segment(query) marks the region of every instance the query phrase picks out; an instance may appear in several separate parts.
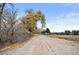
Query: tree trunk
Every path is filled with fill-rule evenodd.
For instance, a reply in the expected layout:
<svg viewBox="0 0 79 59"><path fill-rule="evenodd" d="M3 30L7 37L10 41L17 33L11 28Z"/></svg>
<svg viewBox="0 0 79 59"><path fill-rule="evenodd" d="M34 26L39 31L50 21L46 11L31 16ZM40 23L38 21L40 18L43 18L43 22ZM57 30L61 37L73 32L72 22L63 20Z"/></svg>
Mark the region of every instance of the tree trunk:
<svg viewBox="0 0 79 59"><path fill-rule="evenodd" d="M3 3L1 8L0 15L0 41L3 39L1 38L2 36L1 30L2 26L1 28L2 17L3 11L6 3Z"/></svg>

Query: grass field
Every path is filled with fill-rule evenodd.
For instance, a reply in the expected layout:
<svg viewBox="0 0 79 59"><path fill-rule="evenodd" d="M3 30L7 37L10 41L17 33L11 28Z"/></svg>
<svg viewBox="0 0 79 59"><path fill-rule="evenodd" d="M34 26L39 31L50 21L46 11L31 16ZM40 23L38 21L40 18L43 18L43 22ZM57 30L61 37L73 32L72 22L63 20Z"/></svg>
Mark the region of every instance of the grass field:
<svg viewBox="0 0 79 59"><path fill-rule="evenodd" d="M75 42L79 44L79 35L50 35L48 36L53 37L63 39L70 40Z"/></svg>

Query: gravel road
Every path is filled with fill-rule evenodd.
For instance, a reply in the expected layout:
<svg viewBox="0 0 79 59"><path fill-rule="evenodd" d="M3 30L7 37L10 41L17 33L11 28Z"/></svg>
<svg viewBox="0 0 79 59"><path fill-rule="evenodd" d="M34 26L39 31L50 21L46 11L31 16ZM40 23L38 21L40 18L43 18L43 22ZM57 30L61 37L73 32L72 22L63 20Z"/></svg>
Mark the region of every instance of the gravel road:
<svg viewBox="0 0 79 59"><path fill-rule="evenodd" d="M43 35L36 35L32 38L30 38L32 39L28 41L23 47L16 49L14 49L10 51L5 52L4 55L78 55L79 53L79 45L73 42L74 41L70 41L63 39L53 38Z"/></svg>

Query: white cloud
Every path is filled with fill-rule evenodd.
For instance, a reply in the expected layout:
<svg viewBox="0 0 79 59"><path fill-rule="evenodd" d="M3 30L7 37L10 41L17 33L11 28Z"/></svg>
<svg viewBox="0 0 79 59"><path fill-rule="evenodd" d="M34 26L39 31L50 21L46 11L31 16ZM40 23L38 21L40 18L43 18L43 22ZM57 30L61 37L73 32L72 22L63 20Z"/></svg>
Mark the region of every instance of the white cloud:
<svg viewBox="0 0 79 59"><path fill-rule="evenodd" d="M51 32L61 32L67 30L79 30L79 25L78 27L79 23L79 13L71 12L73 13L63 13L65 12L61 13L61 14L57 16L55 21L52 20L51 22L47 24L47 27L50 28ZM52 16L51 19L53 19Z"/></svg>

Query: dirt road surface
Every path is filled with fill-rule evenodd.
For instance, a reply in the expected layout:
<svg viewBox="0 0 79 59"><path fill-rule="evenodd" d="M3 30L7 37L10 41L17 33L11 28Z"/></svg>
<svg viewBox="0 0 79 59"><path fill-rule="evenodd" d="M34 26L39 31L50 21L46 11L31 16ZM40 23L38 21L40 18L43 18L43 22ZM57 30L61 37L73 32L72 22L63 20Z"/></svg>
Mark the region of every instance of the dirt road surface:
<svg viewBox="0 0 79 59"><path fill-rule="evenodd" d="M43 35L36 35L32 38L30 38L32 39L28 41L23 47L16 49L10 50L12 51L8 51L2 54L6 55L78 55L79 53L79 45L73 42L74 41L70 41L63 39L53 38Z"/></svg>

